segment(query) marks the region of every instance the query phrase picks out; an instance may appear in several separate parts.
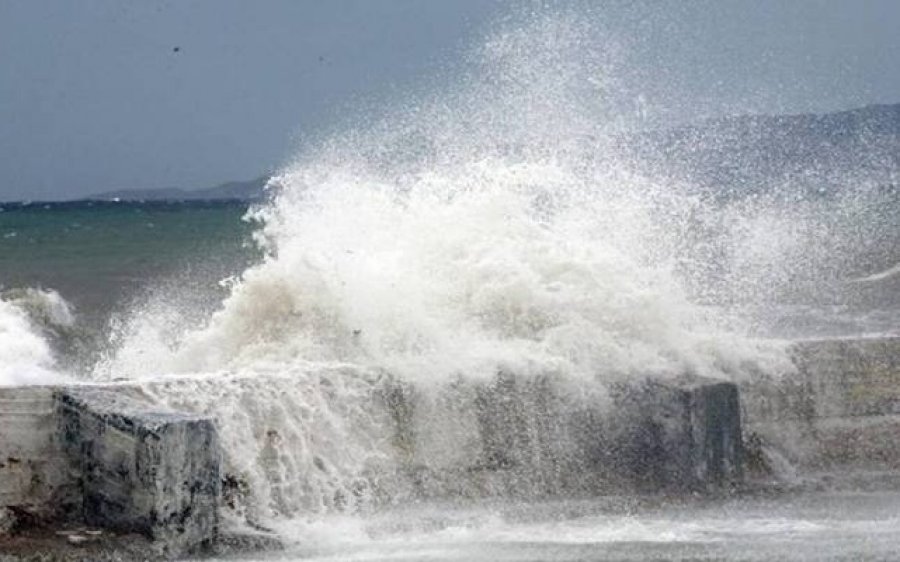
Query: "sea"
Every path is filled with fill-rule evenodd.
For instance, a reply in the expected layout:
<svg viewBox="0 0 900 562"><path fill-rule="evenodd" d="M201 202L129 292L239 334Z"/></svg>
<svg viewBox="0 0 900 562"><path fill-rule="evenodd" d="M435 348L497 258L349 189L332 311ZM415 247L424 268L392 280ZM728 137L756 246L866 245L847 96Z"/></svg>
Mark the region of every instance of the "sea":
<svg viewBox="0 0 900 562"><path fill-rule="evenodd" d="M71 202L15 203L0 204L0 266L3 272L3 288L51 288L62 295L94 325L102 323L101 319L162 282L179 276L212 285L224 277L241 273L259 254L251 240L254 225L243 220L249 203L238 201L189 202L138 202L77 201Z"/></svg>
<svg viewBox="0 0 900 562"><path fill-rule="evenodd" d="M590 22L573 14L534 14L498 24L466 56L467 70L436 91L412 93L308 143L269 182L265 199L258 202L25 202L0 204L0 385L122 381L139 385L161 404L212 416L220 433L227 476L226 528L277 536L285 547L271 552L229 555L235 560L888 560L900 557L900 494L857 487L802 487L802 491L701 498L644 498L613 489L595 497L576 494L549 456L534 461L542 477L498 487L487 484L472 415L480 407L474 387L504 373L526 380L547 380L563 409L605 403L613 386L645 377L675 377L685 373L725 380L792 375L788 342L807 338L879 336L900 333L900 195L881 180L852 173L830 179L829 190L809 189L801 173L746 190L732 184L713 191L621 147L622 129L632 126L616 92L619 64L594 44ZM385 381L399 385L438 414L429 417L385 407Z"/></svg>

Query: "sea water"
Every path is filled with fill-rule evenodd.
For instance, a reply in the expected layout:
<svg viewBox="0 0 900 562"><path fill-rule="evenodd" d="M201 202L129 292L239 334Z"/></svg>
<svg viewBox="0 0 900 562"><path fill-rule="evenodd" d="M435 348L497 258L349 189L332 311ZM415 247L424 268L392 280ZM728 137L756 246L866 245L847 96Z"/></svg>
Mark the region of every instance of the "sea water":
<svg viewBox="0 0 900 562"><path fill-rule="evenodd" d="M309 142L269 183L268 198L257 204L76 203L4 205L0 218L2 383L60 380L137 380L161 403L211 416L218 422L230 488L224 515L228 527L275 532L288 550L263 557L346 559L747 559L884 556L897 545L887 531L895 522L896 495L851 493L650 504L609 491L603 498L582 498L554 475L552 454L534 460L540 481L515 490L482 485L474 472L453 472L452 467L478 465L471 415L479 397L466 389L503 373L545 382L560 408L603 407L610 384L689 373L736 382L758 375L792 376L785 337L889 332L897 327L893 240L897 232L896 196L850 174L838 194L795 189L790 183L744 193L732 185L710 192L622 148L635 129L619 103L616 53L579 14L536 14L500 24L466 55L467 65L434 90L419 92ZM398 413L382 393L388 379L432 405L433 416ZM456 476L439 480L421 476L442 471ZM553 449L566 457L566 439ZM176 382L154 387L160 376Z"/></svg>
<svg viewBox="0 0 900 562"><path fill-rule="evenodd" d="M680 561L834 561L895 560L900 547L895 528L899 520L900 496L896 493L824 492L764 497L707 501L692 500L660 505L642 505L625 497L594 501L480 506L467 508L446 504L412 507L367 519L333 517L294 523L278 530L289 539L284 551L229 557L234 560L398 561L403 560L464 561L608 561L635 562L651 560Z"/></svg>

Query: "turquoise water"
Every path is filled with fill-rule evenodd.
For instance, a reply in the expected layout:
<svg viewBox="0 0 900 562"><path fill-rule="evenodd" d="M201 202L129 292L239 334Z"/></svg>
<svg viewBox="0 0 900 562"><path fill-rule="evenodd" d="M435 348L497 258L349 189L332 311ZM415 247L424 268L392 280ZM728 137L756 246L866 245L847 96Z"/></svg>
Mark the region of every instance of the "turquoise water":
<svg viewBox="0 0 900 562"><path fill-rule="evenodd" d="M38 287L57 290L83 316L98 322L112 309L125 306L143 292L169 278L201 285L214 291L220 278L242 272L260 254L250 242L254 224L241 219L247 212L247 204L240 202L204 202L128 203L75 202L71 203L0 204L0 288Z"/></svg>
<svg viewBox="0 0 900 562"><path fill-rule="evenodd" d="M0 205L0 299L13 300L25 296L33 326L28 333L39 333L51 347L56 370L87 377L97 360L114 348L119 327L151 302L171 302L182 311L185 320L199 323L220 305L227 292L219 281L239 274L262 256L251 240L256 225L243 219L248 209L247 203L233 202L157 202L147 203L79 202ZM45 352L10 347L9 335L4 352L13 356L45 356ZM50 306L56 311L53 319L42 318L41 309ZM28 371L27 366L17 366L13 371ZM28 296L35 288L41 291Z"/></svg>

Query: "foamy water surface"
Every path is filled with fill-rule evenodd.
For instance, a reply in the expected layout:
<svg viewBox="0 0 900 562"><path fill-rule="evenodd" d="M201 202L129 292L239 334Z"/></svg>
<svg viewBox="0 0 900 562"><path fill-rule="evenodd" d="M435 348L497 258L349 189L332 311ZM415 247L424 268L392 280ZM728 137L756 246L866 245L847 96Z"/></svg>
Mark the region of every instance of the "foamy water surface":
<svg viewBox="0 0 900 562"><path fill-rule="evenodd" d="M437 560L526 560L563 561L586 560L634 561L651 560L716 560L739 561L795 560L892 560L900 546L895 527L900 523L900 495L893 493L813 493L785 495L777 498L716 501L657 507L637 507L634 501L612 499L603 503L582 502L466 508L450 505L417 506L367 519L336 517L306 521L298 520L277 528L281 536L289 538L285 551L231 558L237 560Z"/></svg>

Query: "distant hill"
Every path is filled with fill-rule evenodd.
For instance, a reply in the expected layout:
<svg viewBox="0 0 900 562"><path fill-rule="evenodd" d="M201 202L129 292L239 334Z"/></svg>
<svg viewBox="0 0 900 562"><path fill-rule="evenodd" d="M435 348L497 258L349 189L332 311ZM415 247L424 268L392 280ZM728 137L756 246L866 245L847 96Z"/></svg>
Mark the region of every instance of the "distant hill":
<svg viewBox="0 0 900 562"><path fill-rule="evenodd" d="M620 154L635 158L643 171L673 180L682 180L698 187L727 196L740 196L786 186L792 189L826 191L838 189L847 182L861 180L887 186L897 186L900 181L900 104L871 106L828 114L756 115L717 118L691 125L626 135L617 140ZM210 188L191 190L173 188L111 191L90 196L84 199L136 201L256 200L263 198L267 176L247 181L226 183Z"/></svg>
<svg viewBox="0 0 900 562"><path fill-rule="evenodd" d="M110 201L114 200L125 201L203 201L226 200L242 200L251 201L263 199L265 192L264 188L269 176L262 176L248 181L227 182L214 187L191 190L176 188L121 190L105 192L85 197L86 200Z"/></svg>

